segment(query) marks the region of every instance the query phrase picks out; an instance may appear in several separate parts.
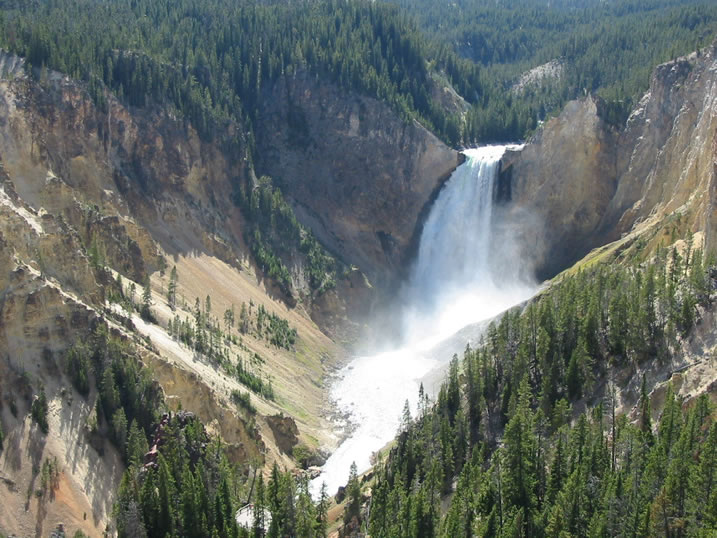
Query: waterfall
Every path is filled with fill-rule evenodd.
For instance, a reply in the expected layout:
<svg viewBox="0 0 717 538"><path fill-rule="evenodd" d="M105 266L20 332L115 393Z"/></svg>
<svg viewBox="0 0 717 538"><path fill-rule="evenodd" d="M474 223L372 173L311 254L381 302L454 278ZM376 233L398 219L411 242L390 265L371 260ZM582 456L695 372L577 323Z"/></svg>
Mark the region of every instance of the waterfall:
<svg viewBox="0 0 717 538"><path fill-rule="evenodd" d="M403 298L407 306L404 316L405 331L410 339L431 333L444 339L467 325L497 314L495 307L505 306L505 300L523 294L527 279L521 276L522 261L518 249L505 229L505 221L499 229L495 217L494 194L502 156L510 146L487 146L465 151L466 161L454 171L437 198L425 223L418 250L418 256Z"/></svg>
<svg viewBox="0 0 717 538"><path fill-rule="evenodd" d="M395 436L404 402L408 400L414 411L421 379L446 363L453 351L448 352L447 339L466 326L488 319L531 296L535 290L534 283L520 277L520 250L512 244L510 232L494 204L495 183L506 146L489 146L465 151L466 161L455 170L437 197L423 228L416 261L402 296L401 316L404 326L404 337L391 348L380 353L355 358L339 372L338 378L332 385L331 397L340 414L349 416L354 427L324 465L320 476L311 482L312 492L317 495L322 482L326 482L330 495L346 482L351 463L356 462L359 473L369 468L371 454L382 447ZM459 343L459 349L464 348L468 339L462 331L451 344Z"/></svg>
<svg viewBox="0 0 717 538"><path fill-rule="evenodd" d="M499 171L500 160L505 150L504 146L488 146L465 151L466 160L452 175L436 200L423 229L411 286L420 290L423 296L437 292L448 283L454 287L471 287L477 283L486 283L492 281L490 266L492 240L492 224L494 184Z"/></svg>

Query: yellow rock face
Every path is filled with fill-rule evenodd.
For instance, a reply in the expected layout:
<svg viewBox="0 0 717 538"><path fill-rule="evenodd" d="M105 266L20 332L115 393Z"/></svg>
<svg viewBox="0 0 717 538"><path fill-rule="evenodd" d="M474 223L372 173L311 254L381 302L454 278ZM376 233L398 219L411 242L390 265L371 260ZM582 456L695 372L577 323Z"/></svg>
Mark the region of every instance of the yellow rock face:
<svg viewBox="0 0 717 538"><path fill-rule="evenodd" d="M606 124L600 117L601 100L590 97L569 103L559 117L546 122L522 152L506 156L501 181L509 181L512 200L510 211L536 217L541 227L524 235L525 243L533 252L544 275L551 275L582 257L591 249L632 233L641 233L648 229L680 226L680 231L704 232L708 245L714 245L717 220L715 197L717 182L715 176L717 129L717 60L713 46L701 52L657 67L652 76L650 87L622 129L618 130Z"/></svg>

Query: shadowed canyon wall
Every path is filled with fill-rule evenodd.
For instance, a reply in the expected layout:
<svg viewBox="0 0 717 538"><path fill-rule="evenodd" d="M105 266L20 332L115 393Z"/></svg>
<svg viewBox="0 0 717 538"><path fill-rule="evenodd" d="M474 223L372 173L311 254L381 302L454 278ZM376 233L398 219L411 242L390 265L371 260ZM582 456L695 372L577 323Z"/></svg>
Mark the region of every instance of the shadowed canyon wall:
<svg viewBox="0 0 717 538"><path fill-rule="evenodd" d="M387 105L370 98L346 92L304 73L282 78L268 93L258 126L259 172L271 175L291 199L301 220L309 225L321 240L348 263L356 265L379 283L387 283L400 271L410 254L415 230L425 206L433 200L438 189L462 160L462 155L447 146L417 122L403 120Z"/></svg>

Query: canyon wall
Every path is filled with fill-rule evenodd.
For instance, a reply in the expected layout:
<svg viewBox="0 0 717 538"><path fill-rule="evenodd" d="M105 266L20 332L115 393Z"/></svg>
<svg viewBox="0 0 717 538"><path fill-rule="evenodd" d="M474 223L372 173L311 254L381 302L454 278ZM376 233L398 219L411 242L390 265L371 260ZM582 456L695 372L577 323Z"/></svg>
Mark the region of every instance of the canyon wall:
<svg viewBox="0 0 717 538"><path fill-rule="evenodd" d="M717 224L715 167L717 151L717 59L714 45L698 53L658 66L653 73L649 89L622 128L618 129L603 120L601 99L591 96L569 103L559 116L546 122L522 151L508 154L503 161L501 181L511 200L510 210L538 216L544 225L542 230L521 233L527 249L533 249L539 274L547 278L587 254L591 249L642 231L673 226L704 233L709 246L715 246L715 228Z"/></svg>
<svg viewBox="0 0 717 538"><path fill-rule="evenodd" d="M386 284L402 269L412 252L414 237L422 215L443 183L462 160L462 155L447 146L417 122L401 119L388 104L343 90L306 73L285 77L268 90L257 126L258 170L272 176L291 200L300 219L309 225L323 243L348 263L358 266L374 281Z"/></svg>
<svg viewBox="0 0 717 538"><path fill-rule="evenodd" d="M234 201L238 184L256 184L238 125L228 125L211 141L202 140L187 122L163 107L132 108L107 93L98 102L77 82L46 69L31 76L20 58L0 52L0 380L0 422L6 435L0 455L0 505L0 529L26 534L48 535L59 522L99 537L111 519L112 504L123 469L121 455L107 442L92 438L90 432L97 386L85 397L77 392L65 373L65 350L101 325L135 345L161 387L170 410L182 406L198 415L211 433L221 435L229 453L236 462L256 461L293 468L291 449L296 442L311 451L314 461L321 461L320 448L335 443L326 414L325 378L344 353L341 344L358 336L357 319L369 312L373 291L363 272L351 267L338 276L335 287L318 293L307 289L300 258L289 267L296 295L287 299L256 262L244 240L249 225ZM304 80L305 118L327 106L317 125L307 120L317 150L297 149L294 131L303 124L280 108L261 112L274 120L260 130L276 129L278 163L299 175L274 174L298 209L300 218L343 257L388 280L406 256L421 212L460 158L417 123L406 123L385 105ZM234 337L222 339L230 362L240 359L272 386L274 398L251 393L255 414L248 418L231 399L249 390L229 371L192 350L171 334L170 323L194 319L195 300L204 310L209 297L213 306L211 321ZM242 304L275 316L296 331L294 345L281 348L259 330L242 334L221 315L234 309L239 319ZM144 282L151 283L150 300L157 323L149 323L116 302L119 293L139 303ZM39 468L48 461L57 461L60 485L52 493L36 495ZM31 403L41 390L47 394L49 433L40 432L28 416ZM178 275L176 309L168 304L169 271L174 267ZM278 416L293 433L290 448L272 418ZM314 182L313 167L324 172Z"/></svg>

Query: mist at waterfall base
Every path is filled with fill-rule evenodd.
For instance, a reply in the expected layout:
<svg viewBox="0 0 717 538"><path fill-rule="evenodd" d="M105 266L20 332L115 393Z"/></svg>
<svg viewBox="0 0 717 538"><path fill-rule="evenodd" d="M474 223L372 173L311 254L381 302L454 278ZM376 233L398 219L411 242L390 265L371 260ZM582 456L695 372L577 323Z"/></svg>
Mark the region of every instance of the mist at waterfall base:
<svg viewBox="0 0 717 538"><path fill-rule="evenodd" d="M532 296L537 289L530 266L521 258L519 245L513 240L515 227L526 223L512 222L494 202L494 191L501 158L509 146L487 146L465 151L466 161L454 171L433 205L422 232L416 261L409 280L400 294L400 313L403 332L396 344L390 349L371 355L357 357L339 372L331 390L333 403L341 414L350 417L351 432L324 464L321 475L311 482L312 492L317 495L324 481L330 495L347 482L351 464L355 461L359 474L370 467L372 454L380 449L396 435L405 400L415 412L421 379L450 360L450 353L440 344L466 326L491 318ZM429 392L439 387L425 387Z"/></svg>

